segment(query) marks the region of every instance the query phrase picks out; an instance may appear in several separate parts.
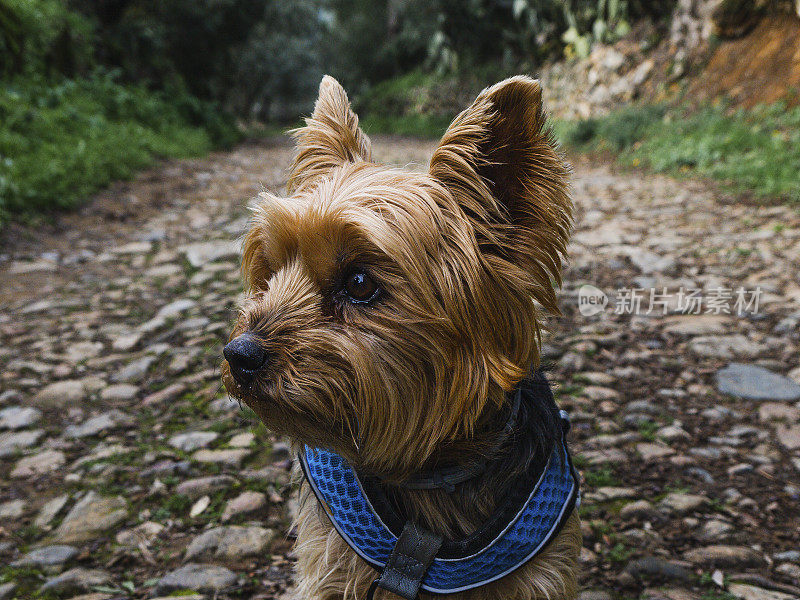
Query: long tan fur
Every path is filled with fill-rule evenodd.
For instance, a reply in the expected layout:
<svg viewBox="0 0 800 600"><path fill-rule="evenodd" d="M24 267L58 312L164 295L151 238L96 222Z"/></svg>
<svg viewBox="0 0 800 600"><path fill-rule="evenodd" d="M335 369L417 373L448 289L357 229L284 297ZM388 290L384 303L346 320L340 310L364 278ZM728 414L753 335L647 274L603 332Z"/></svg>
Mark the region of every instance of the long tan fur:
<svg viewBox="0 0 800 600"><path fill-rule="evenodd" d="M489 426L502 408L507 394L539 361L541 312L557 313L555 291L571 225L571 204L567 194L568 170L545 125L539 83L526 77L514 77L485 90L451 125L432 158L429 172L420 175L371 163L370 144L337 81L325 77L312 117L294 134L299 148L290 174L288 199L265 194L258 201L245 243L243 269L250 291L231 337L254 331L272 359L247 390L240 388L223 363L223 379L229 392L247 403L269 427L295 441L333 448L358 468L391 483L401 481L415 471L484 450L496 432ZM302 598L361 598L375 572L346 547L312 497L305 500L298 519L298 584ZM580 537L577 515L573 515L556 540L536 559L500 581L457 597L465 598L573 598L576 593L575 573ZM398 493L397 502L424 525L445 535L466 535L494 510L494 497L467 498L432 491ZM341 278L353 264L366 268L382 290L379 300L366 307L341 301Z"/></svg>

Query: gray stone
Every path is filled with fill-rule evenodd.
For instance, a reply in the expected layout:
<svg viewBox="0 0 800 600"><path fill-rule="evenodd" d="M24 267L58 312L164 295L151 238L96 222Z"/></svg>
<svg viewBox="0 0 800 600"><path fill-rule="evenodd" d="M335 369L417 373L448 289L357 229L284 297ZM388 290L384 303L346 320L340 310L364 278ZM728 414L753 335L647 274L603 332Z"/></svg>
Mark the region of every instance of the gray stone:
<svg viewBox="0 0 800 600"><path fill-rule="evenodd" d="M64 358L71 363L80 363L94 357L98 356L103 349L103 344L99 342L79 342L70 345L67 347Z"/></svg>
<svg viewBox="0 0 800 600"><path fill-rule="evenodd" d="M139 391L138 387L128 384L115 384L109 386L102 390L101 395L101 399L107 402L129 402L135 398Z"/></svg>
<svg viewBox="0 0 800 600"><path fill-rule="evenodd" d="M685 514L699 509L708 504L709 500L706 496L674 492L665 496L659 504L660 507L670 512L678 514Z"/></svg>
<svg viewBox="0 0 800 600"><path fill-rule="evenodd" d="M684 558L694 564L705 566L713 566L721 568L742 568L763 566L766 562L762 554L748 547L743 546L712 545L704 547L696 548L685 553Z"/></svg>
<svg viewBox="0 0 800 600"><path fill-rule="evenodd" d="M46 450L37 454L19 459L11 473L11 478L23 478L36 476L52 472L63 466L66 460L64 453L58 450Z"/></svg>
<svg viewBox="0 0 800 600"><path fill-rule="evenodd" d="M29 427L38 421L41 417L42 412L33 407L27 406L11 406L0 410L0 429L17 429Z"/></svg>
<svg viewBox="0 0 800 600"><path fill-rule="evenodd" d="M651 520L657 517L658 514L651 503L643 499L625 505L620 511L620 516L624 519L634 519Z"/></svg>
<svg viewBox="0 0 800 600"><path fill-rule="evenodd" d="M127 502L120 496L112 497L102 497L91 491L74 506L66 516L56 532L56 538L60 541L67 543L81 542L92 538L117 525L126 519L128 514Z"/></svg>
<svg viewBox="0 0 800 600"><path fill-rule="evenodd" d="M27 431L12 431L0 433L0 457L5 457L13 455L17 452L22 449L28 448L36 444L44 434L44 430L31 430Z"/></svg>
<svg viewBox="0 0 800 600"><path fill-rule="evenodd" d="M576 600L613 600L613 597L608 592L600 590L585 590L580 592Z"/></svg>
<svg viewBox="0 0 800 600"><path fill-rule="evenodd" d="M0 405L15 402L21 402L23 398L22 394L18 390L12 389L6 389L0 393Z"/></svg>
<svg viewBox="0 0 800 600"><path fill-rule="evenodd" d="M237 581L237 575L228 569L218 566L189 563L167 574L159 580L156 586L156 593L168 593L185 589L210 592L217 592L234 585Z"/></svg>
<svg viewBox="0 0 800 600"><path fill-rule="evenodd" d="M0 600L7 600L13 598L13 595L16 589L16 584L12 582L0 584Z"/></svg>
<svg viewBox="0 0 800 600"><path fill-rule="evenodd" d="M717 389L722 393L745 399L756 400L795 401L800 399L800 385L789 379L761 367L738 363L733 363L717 372Z"/></svg>
<svg viewBox="0 0 800 600"><path fill-rule="evenodd" d="M120 255L135 254L146 254L150 252L152 248L152 244L148 241L134 241L111 249L110 252Z"/></svg>
<svg viewBox="0 0 800 600"><path fill-rule="evenodd" d="M12 500L0 504L0 519L4 519L19 518L24 514L27 503L23 500Z"/></svg>
<svg viewBox="0 0 800 600"><path fill-rule="evenodd" d="M148 544L166 528L159 523L151 521L146 521L133 528L121 531L116 536L116 542L121 545L133 547L137 547L140 544Z"/></svg>
<svg viewBox="0 0 800 600"><path fill-rule="evenodd" d="M105 571L97 569L88 569L76 567L48 580L40 589L42 591L50 591L62 594L72 591L88 590L95 586L106 584L111 581L111 575Z"/></svg>
<svg viewBox="0 0 800 600"><path fill-rule="evenodd" d="M701 357L724 359L732 359L736 357L745 358L755 358L765 351L766 347L740 334L723 336L701 336L693 338L689 343L689 348L692 352Z"/></svg>
<svg viewBox="0 0 800 600"><path fill-rule="evenodd" d="M674 441L682 439L691 439L691 435L680 426L673 424L661 428L657 430L656 435L659 438L668 441Z"/></svg>
<svg viewBox="0 0 800 600"><path fill-rule="evenodd" d="M197 305L196 300L186 299L180 299L163 306L157 313L155 317L157 319L165 319L175 317L184 312Z"/></svg>
<svg viewBox="0 0 800 600"><path fill-rule="evenodd" d="M797 595L757 587L752 585L740 583L730 583L727 590L734 596L743 600L797 600Z"/></svg>
<svg viewBox="0 0 800 600"><path fill-rule="evenodd" d="M686 568L676 563L656 557L645 557L633 560L626 565L624 572L629 574L636 579L646 576L669 581L680 581L685 582L693 580L693 574Z"/></svg>
<svg viewBox="0 0 800 600"><path fill-rule="evenodd" d="M205 448L220 436L217 432L199 431L197 432L191 432L183 433L172 436L169 440L169 445L180 450L187 452L191 452L200 448Z"/></svg>
<svg viewBox="0 0 800 600"><path fill-rule="evenodd" d="M660 587L658 588L649 588L644 590L640 596L640 600L701 600L700 596L693 592L683 588L671 587L668 588Z"/></svg>
<svg viewBox="0 0 800 600"><path fill-rule="evenodd" d="M652 416L642 413L633 412L625 414L623 418L623 422L626 427L637 429L642 426L655 422Z"/></svg>
<svg viewBox="0 0 800 600"><path fill-rule="evenodd" d="M89 391L83 381L79 380L66 380L53 383L48 385L39 391L34 398L33 402L37 404L48 406L67 406L81 403L87 400L89 395Z"/></svg>
<svg viewBox="0 0 800 600"><path fill-rule="evenodd" d="M65 545L55 545L37 548L31 551L18 560L13 562L11 566L20 567L45 567L59 565L67 562L73 558L78 554L78 549L73 546Z"/></svg>
<svg viewBox="0 0 800 600"><path fill-rule="evenodd" d="M215 450L203 449L197 451L192 455L192 459L198 462L210 463L226 465L234 467L240 467L242 462L253 452L248 449L223 449Z"/></svg>
<svg viewBox="0 0 800 600"><path fill-rule="evenodd" d="M112 376L112 381L117 382L134 383L140 381L147 373L149 369L157 360L155 356L147 355L130 362Z"/></svg>
<svg viewBox="0 0 800 600"><path fill-rule="evenodd" d="M66 493L50 500L43 505L34 521L35 525L40 528L46 528L64 507L70 498Z"/></svg>
<svg viewBox="0 0 800 600"><path fill-rule="evenodd" d="M795 581L800 581L800 566L789 562L778 565L775 569L776 572L785 576Z"/></svg>
<svg viewBox="0 0 800 600"><path fill-rule="evenodd" d="M779 552L773 555L773 559L777 561L787 561L800 562L800 550L790 550L786 551Z"/></svg>
<svg viewBox="0 0 800 600"><path fill-rule="evenodd" d="M274 531L259 527L222 526L208 530L195 537L186 550L185 559L190 560L198 557L203 554L213 552L215 557L226 560L236 560L244 557L261 555L267 550L274 537Z"/></svg>
<svg viewBox="0 0 800 600"><path fill-rule="evenodd" d="M64 436L68 438L81 438L93 436L104 431L134 425L136 419L118 410L114 409L107 412L88 419L81 424L68 426L64 431Z"/></svg>
<svg viewBox="0 0 800 600"><path fill-rule="evenodd" d="M690 467L686 470L686 474L698 479L704 483L710 484L714 484L715 480L711 474L707 470L700 467Z"/></svg>
<svg viewBox="0 0 800 600"><path fill-rule="evenodd" d="M214 262L223 258L234 258L239 256L240 252L240 245L237 241L221 240L202 242L187 245L181 248L191 266L198 269L208 263Z"/></svg>
<svg viewBox="0 0 800 600"><path fill-rule="evenodd" d="M252 432L243 432L233 436L228 442L228 446L234 448L247 448L251 446L255 441L256 437ZM274 452L274 446L273 449Z"/></svg>
<svg viewBox="0 0 800 600"><path fill-rule="evenodd" d="M593 492L587 492L587 497L596 502L605 502L623 499L630 499L635 498L638 494L637 489L626 487L615 487L608 486L604 487L601 487Z"/></svg>
<svg viewBox="0 0 800 600"><path fill-rule="evenodd" d="M213 493L222 490L227 489L234 485L236 481L232 476L226 475L217 475L187 480L179 484L175 489L175 493L187 496L191 499L196 499Z"/></svg>
<svg viewBox="0 0 800 600"><path fill-rule="evenodd" d="M133 332L126 334L120 335L114 338L112 342L112 347L115 351L126 352L134 349L140 343L143 334L139 332Z"/></svg>
<svg viewBox="0 0 800 600"><path fill-rule="evenodd" d="M647 461L660 459L670 455L675 454L675 450L665 444L643 442L636 445L637 452L639 453L643 460Z"/></svg>
<svg viewBox="0 0 800 600"><path fill-rule="evenodd" d="M248 490L228 502L226 505L221 518L223 522L227 521L236 516L250 515L264 511L267 505L266 495L262 493Z"/></svg>
<svg viewBox="0 0 800 600"><path fill-rule="evenodd" d="M628 254L631 261L642 273L646 274L668 272L674 269L675 265L675 259L670 256L661 256L637 247L636 249Z"/></svg>
<svg viewBox="0 0 800 600"><path fill-rule="evenodd" d="M795 450L800 449L800 424L797 425L787 426L780 425L776 428L775 433L778 440L782 446L789 450Z"/></svg>
<svg viewBox="0 0 800 600"><path fill-rule="evenodd" d="M655 416L660 415L664 412L664 408L648 400L637 400L627 403L625 407L626 412L635 413L642 413Z"/></svg>
<svg viewBox="0 0 800 600"><path fill-rule="evenodd" d="M698 536L701 541L708 542L718 542L726 540L735 529L730 523L716 519L713 519L706 522L702 527Z"/></svg>
<svg viewBox="0 0 800 600"><path fill-rule="evenodd" d="M800 421L800 408L785 403L777 402L765 402L759 405L759 420L768 422L771 421L784 421L791 422Z"/></svg>

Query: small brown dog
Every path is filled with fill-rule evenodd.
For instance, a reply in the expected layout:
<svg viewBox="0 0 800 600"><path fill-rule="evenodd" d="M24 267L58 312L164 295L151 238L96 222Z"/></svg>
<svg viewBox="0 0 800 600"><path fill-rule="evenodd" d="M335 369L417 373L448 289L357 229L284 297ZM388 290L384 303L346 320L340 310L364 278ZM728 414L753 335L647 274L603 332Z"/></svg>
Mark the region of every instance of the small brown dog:
<svg viewBox="0 0 800 600"><path fill-rule="evenodd" d="M224 355L223 378L229 394L244 401L276 433L289 436L299 450L305 445L334 450L358 473L376 483L396 513L447 540L467 538L488 521L525 469L548 458L557 435L551 407L515 407L516 432L506 437L514 389L538 366L542 312L558 313L555 291L571 225L571 203L567 194L568 170L546 126L538 81L518 75L486 89L450 126L432 157L428 173L412 173L372 163L370 145L339 83L325 76L312 117L295 134L298 154L291 168L287 199L263 193L255 206L251 228L245 240L243 270L250 290ZM304 599L364 598L377 573L342 537L329 519L330 507L317 500L304 480L297 523L298 593ZM575 598L577 591L576 572L581 540L577 511L570 505L559 528L539 553L514 570L486 584L453 595L465 599ZM466 480L450 486L408 486L419 473L480 464Z"/></svg>

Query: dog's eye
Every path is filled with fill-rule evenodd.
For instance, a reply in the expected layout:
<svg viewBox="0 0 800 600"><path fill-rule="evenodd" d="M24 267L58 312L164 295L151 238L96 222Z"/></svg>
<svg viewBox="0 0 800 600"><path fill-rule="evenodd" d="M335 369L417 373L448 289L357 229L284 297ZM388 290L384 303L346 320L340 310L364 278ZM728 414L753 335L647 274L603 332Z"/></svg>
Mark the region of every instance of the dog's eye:
<svg viewBox="0 0 800 600"><path fill-rule="evenodd" d="M373 278L362 269L354 269L348 273L344 281L344 291L351 301L358 303L366 303L374 299L379 294L379 287Z"/></svg>

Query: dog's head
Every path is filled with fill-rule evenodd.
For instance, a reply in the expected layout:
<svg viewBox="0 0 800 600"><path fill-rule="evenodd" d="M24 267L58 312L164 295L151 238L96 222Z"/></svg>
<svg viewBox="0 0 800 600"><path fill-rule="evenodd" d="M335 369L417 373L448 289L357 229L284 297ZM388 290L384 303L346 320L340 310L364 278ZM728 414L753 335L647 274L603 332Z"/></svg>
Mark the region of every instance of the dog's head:
<svg viewBox="0 0 800 600"><path fill-rule="evenodd" d="M485 414L497 410L505 394L539 361L540 311L557 312L555 293L571 222L571 204L567 195L567 169L545 124L538 81L514 76L486 90L449 126L424 175L373 164L369 141L360 128L343 89L333 78L325 77L312 117L295 133L297 148L285 198L261 194L244 245L243 268L249 291L224 356L223 377L228 392L248 404L270 428L297 441L335 449L360 468L398 479L425 464L442 445L470 436Z"/></svg>

